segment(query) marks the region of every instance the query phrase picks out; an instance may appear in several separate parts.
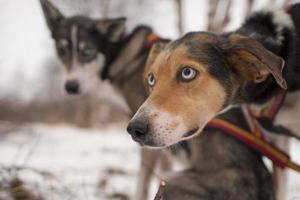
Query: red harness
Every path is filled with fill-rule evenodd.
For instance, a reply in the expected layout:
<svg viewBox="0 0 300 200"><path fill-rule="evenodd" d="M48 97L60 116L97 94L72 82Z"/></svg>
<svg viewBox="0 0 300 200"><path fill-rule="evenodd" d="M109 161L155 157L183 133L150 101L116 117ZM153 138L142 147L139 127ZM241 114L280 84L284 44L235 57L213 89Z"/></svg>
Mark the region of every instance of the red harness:
<svg viewBox="0 0 300 200"><path fill-rule="evenodd" d="M251 130L252 131L247 131L232 123L222 119L216 118L209 122L208 127L216 128L222 130L227 133L233 136L239 140L252 148L261 154L273 161L273 163L283 168L290 168L300 173L300 166L296 163L291 160L288 154L285 153L268 141L266 139L264 136L264 131L259 124L258 119L261 118L266 118L274 121L275 118L285 98L285 93L283 92L274 98L268 104L261 112L259 116L255 116L246 105L242 105L243 111L244 117L245 117Z"/></svg>

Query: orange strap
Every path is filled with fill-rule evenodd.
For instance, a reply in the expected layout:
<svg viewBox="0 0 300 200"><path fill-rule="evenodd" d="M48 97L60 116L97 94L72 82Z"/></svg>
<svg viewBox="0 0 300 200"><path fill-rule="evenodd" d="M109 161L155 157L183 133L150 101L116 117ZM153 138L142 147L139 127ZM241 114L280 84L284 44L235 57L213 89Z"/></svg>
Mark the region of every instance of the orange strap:
<svg viewBox="0 0 300 200"><path fill-rule="evenodd" d="M245 143L263 155L267 157L271 160L277 165L283 168L289 167L290 168L298 172L300 172L300 166L296 163L292 161L288 155L270 143L265 140L262 137L258 136L263 134L258 134L260 135L250 132L249 132L229 122L221 119L215 118L209 122L208 127L210 127L220 129L230 134L244 143Z"/></svg>

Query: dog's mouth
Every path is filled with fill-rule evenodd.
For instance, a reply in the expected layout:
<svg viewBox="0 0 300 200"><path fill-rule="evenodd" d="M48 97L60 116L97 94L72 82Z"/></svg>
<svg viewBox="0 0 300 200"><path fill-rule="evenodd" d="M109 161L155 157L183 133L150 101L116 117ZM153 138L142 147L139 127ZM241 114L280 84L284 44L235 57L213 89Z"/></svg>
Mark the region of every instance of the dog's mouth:
<svg viewBox="0 0 300 200"><path fill-rule="evenodd" d="M195 133L196 134L198 132L199 128L198 126L197 128L195 128L189 131L184 134L183 139L188 139L192 137L192 135L193 137Z"/></svg>

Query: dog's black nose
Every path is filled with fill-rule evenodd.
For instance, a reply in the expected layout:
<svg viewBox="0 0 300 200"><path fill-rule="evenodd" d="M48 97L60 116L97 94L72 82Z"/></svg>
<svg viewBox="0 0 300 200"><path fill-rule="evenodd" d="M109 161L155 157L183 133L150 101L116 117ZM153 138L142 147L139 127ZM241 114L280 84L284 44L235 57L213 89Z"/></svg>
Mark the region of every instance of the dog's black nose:
<svg viewBox="0 0 300 200"><path fill-rule="evenodd" d="M65 88L67 92L67 93L72 94L78 94L79 92L79 85L78 81L74 80L70 80L72 81L67 81L65 84Z"/></svg>
<svg viewBox="0 0 300 200"><path fill-rule="evenodd" d="M148 124L144 122L137 121L133 121L129 123L127 127L127 131L132 137L134 141L141 143L139 144L143 144L145 140L147 132L148 132Z"/></svg>

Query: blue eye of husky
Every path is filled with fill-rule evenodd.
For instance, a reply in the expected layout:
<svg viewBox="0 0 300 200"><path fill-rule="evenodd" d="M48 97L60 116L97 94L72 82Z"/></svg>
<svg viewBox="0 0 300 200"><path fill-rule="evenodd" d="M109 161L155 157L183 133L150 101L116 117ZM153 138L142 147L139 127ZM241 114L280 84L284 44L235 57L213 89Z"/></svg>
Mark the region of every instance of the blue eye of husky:
<svg viewBox="0 0 300 200"><path fill-rule="evenodd" d="M193 80L196 76L197 75L197 71L194 69L190 67L184 67L181 71L181 79L184 81L189 81Z"/></svg>
<svg viewBox="0 0 300 200"><path fill-rule="evenodd" d="M153 73L150 73L148 76L148 84L152 87L155 85L156 81Z"/></svg>

